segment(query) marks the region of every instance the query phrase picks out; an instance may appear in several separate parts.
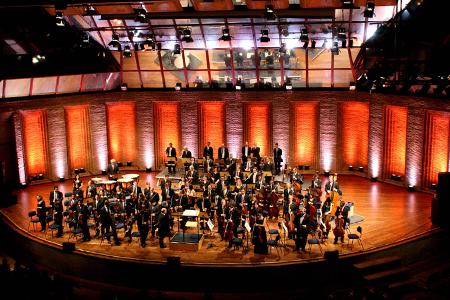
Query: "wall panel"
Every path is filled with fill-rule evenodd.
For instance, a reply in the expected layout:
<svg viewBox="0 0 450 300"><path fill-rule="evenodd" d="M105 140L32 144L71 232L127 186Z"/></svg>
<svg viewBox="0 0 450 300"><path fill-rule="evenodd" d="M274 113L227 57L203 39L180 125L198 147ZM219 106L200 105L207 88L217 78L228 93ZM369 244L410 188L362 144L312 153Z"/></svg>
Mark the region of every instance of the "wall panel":
<svg viewBox="0 0 450 300"><path fill-rule="evenodd" d="M225 102L211 102L197 102L199 123L198 124L199 137L198 146L199 151L203 156L203 149L208 141L211 141L211 146L214 151L214 158L218 158L217 155L218 149L221 147L222 143L226 144L226 134L225 111Z"/></svg>
<svg viewBox="0 0 450 300"><path fill-rule="evenodd" d="M254 102L248 102L244 103L244 143L248 140L250 148L256 142L260 150L260 156L273 156L271 145L272 145L272 102Z"/></svg>
<svg viewBox="0 0 450 300"><path fill-rule="evenodd" d="M383 157L385 178L390 178L391 174L395 174L404 177L405 173L406 159L406 148L407 126L407 108L387 105L385 106L384 119L384 134Z"/></svg>
<svg viewBox="0 0 450 300"><path fill-rule="evenodd" d="M68 150L69 166L70 173L75 169L83 168L88 171L91 171L91 159L92 155L90 123L89 105L83 105L81 106L73 106L65 108L66 132Z"/></svg>

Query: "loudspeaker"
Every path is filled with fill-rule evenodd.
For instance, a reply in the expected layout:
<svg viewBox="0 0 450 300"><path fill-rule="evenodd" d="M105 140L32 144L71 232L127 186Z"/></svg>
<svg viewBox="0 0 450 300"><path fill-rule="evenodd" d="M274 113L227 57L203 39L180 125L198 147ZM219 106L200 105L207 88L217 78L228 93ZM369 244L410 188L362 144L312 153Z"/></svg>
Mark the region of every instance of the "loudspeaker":
<svg viewBox="0 0 450 300"><path fill-rule="evenodd" d="M63 250L68 251L75 251L75 243L69 242L63 242Z"/></svg>
<svg viewBox="0 0 450 300"><path fill-rule="evenodd" d="M180 264L180 257L169 257L171 256L167 257L167 265L173 267L178 267Z"/></svg>
<svg viewBox="0 0 450 300"><path fill-rule="evenodd" d="M431 219L434 224L442 226L446 226L450 225L450 218L446 217L446 213L450 208L450 191L447 186L450 186L450 172L439 172L438 176L437 199L433 199L432 202Z"/></svg>
<svg viewBox="0 0 450 300"><path fill-rule="evenodd" d="M339 258L339 251L337 250L333 250L335 251L325 251L324 258L330 260L338 260Z"/></svg>

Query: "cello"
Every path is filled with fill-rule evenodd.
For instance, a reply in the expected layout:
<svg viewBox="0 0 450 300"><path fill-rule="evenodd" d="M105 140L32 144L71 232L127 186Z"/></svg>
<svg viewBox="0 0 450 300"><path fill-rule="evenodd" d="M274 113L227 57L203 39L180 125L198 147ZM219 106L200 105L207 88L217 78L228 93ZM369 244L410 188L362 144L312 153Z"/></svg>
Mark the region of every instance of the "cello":
<svg viewBox="0 0 450 300"><path fill-rule="evenodd" d="M335 215L338 208L340 206L339 195L340 194L335 191L335 185L337 173L333 177L333 181L331 185L331 189L330 193L327 193L326 198L331 198L331 203L332 201L333 206L331 214L334 215Z"/></svg>
<svg viewBox="0 0 450 300"><path fill-rule="evenodd" d="M279 209L277 204L278 202L278 196L275 192L271 191L268 195L268 199L269 207L268 213L270 217L278 217L279 213Z"/></svg>

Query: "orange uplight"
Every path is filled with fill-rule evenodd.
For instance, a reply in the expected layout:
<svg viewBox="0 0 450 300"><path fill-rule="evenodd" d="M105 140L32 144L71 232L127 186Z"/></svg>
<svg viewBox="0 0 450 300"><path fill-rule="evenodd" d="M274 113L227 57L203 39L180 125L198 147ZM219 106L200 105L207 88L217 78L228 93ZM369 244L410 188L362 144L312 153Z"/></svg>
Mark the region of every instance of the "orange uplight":
<svg viewBox="0 0 450 300"><path fill-rule="evenodd" d="M198 102L199 131L199 157L203 157L203 149L208 141L211 141L211 146L214 150L214 157L217 158L217 152L221 145L226 142L225 137L225 102Z"/></svg>
<svg viewBox="0 0 450 300"><path fill-rule="evenodd" d="M352 166L365 167L368 165L369 126L369 104L357 102L346 102L340 104L341 132L342 163L344 167L352 165Z"/></svg>
<svg viewBox="0 0 450 300"><path fill-rule="evenodd" d="M180 130L181 130L180 123L181 123L180 116L180 102L154 102L153 113L155 136L155 144L156 166L161 166L165 161L165 151L169 143L172 143L174 148L177 150L178 157L182 149L180 147L181 143L180 139L181 135Z"/></svg>
<svg viewBox="0 0 450 300"><path fill-rule="evenodd" d="M385 173L387 178L392 174L403 176L405 175L406 157L406 148L407 126L407 108L395 106L386 106L385 110L384 131L384 151Z"/></svg>
<svg viewBox="0 0 450 300"><path fill-rule="evenodd" d="M47 147L47 113L44 109L40 110L26 111L22 112L23 120L23 125L25 153L25 158L28 175L42 174L46 177L48 177L48 173L46 175L48 154Z"/></svg>
<svg viewBox="0 0 450 300"><path fill-rule="evenodd" d="M292 147L295 165L296 164L315 166L317 136L318 122L318 110L319 106L318 102L291 102L291 136L293 136Z"/></svg>
<svg viewBox="0 0 450 300"><path fill-rule="evenodd" d="M260 147L260 156L273 156L271 149L272 132L271 131L271 103L265 102L248 102L244 104L244 140L249 142L249 146L252 147L256 141L258 147Z"/></svg>
<svg viewBox="0 0 450 300"><path fill-rule="evenodd" d="M109 155L110 157L122 162L135 161L136 157L136 104L133 102L118 102L107 104L107 123L108 133Z"/></svg>
<svg viewBox="0 0 450 300"><path fill-rule="evenodd" d="M82 168L88 168L89 164L88 160L90 156L90 134L89 105L83 105L81 106L65 107L65 114L67 137L67 141L68 151L70 170Z"/></svg>

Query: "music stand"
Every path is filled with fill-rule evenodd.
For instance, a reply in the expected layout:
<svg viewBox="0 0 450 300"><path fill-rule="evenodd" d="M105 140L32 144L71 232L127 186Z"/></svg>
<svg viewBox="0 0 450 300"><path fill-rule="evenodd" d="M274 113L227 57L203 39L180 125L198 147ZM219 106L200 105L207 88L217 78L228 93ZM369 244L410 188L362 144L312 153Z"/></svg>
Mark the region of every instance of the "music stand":
<svg viewBox="0 0 450 300"><path fill-rule="evenodd" d="M247 190L250 189L251 189L253 195L253 190L254 190L256 185L254 184L247 184L246 186Z"/></svg>
<svg viewBox="0 0 450 300"><path fill-rule="evenodd" d="M229 176L230 176L229 172L220 172L220 176L222 177L226 177L225 178Z"/></svg>
<svg viewBox="0 0 450 300"><path fill-rule="evenodd" d="M205 176L206 176L209 178L213 176L209 173L202 173L202 177Z"/></svg>
<svg viewBox="0 0 450 300"><path fill-rule="evenodd" d="M212 239L213 241L212 233L213 227L214 229L214 225L211 220L212 219L208 219L207 224L208 227L210 232L210 242L207 247L207 249L215 247L219 247L217 245L213 244Z"/></svg>
<svg viewBox="0 0 450 300"><path fill-rule="evenodd" d="M288 247L287 249L286 245L286 236L287 228L283 222L280 222L279 228L281 228L279 229L283 228L283 248L284 246L285 250L288 250L289 253Z"/></svg>
<svg viewBox="0 0 450 300"><path fill-rule="evenodd" d="M240 158L236 158L235 161L237 163L242 164L242 159Z"/></svg>
<svg viewBox="0 0 450 300"><path fill-rule="evenodd" d="M199 214L199 218L200 218L199 222L205 223L205 219L208 219L209 221L209 216L207 212L200 212ZM202 231L204 235L204 227L205 227L203 223L203 227L202 225L203 228ZM200 219L203 218L203 221Z"/></svg>
<svg viewBox="0 0 450 300"><path fill-rule="evenodd" d="M247 245L246 246L242 246L244 247L248 249L249 249L248 241L251 230L251 228L248 222L247 221L243 221L245 222L244 227L247 231L246 237L247 243Z"/></svg>
<svg viewBox="0 0 450 300"><path fill-rule="evenodd" d="M263 176L266 177L272 177L273 175L271 171L263 171Z"/></svg>

